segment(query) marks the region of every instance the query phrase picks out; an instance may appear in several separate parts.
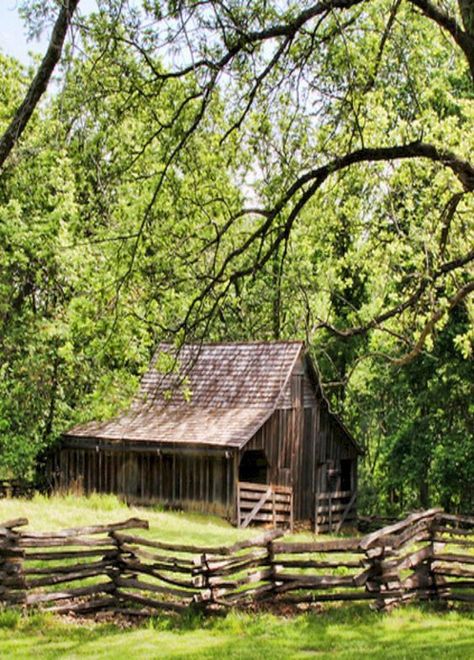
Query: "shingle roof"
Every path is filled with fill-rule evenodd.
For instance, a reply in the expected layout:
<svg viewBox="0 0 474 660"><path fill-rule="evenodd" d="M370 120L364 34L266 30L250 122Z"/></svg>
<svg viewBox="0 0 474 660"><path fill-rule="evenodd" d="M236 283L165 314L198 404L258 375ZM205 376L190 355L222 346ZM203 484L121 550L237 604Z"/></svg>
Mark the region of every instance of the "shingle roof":
<svg viewBox="0 0 474 660"><path fill-rule="evenodd" d="M190 345L183 346L177 357L169 345L160 345L149 370L143 377L139 394L130 411L108 422L93 422L75 427L66 433L66 437L91 437L100 439L151 442L162 444L188 444L230 447L241 447L252 437L278 406L284 387L303 348L303 342L266 342ZM164 373L156 368L164 354L173 370Z"/></svg>

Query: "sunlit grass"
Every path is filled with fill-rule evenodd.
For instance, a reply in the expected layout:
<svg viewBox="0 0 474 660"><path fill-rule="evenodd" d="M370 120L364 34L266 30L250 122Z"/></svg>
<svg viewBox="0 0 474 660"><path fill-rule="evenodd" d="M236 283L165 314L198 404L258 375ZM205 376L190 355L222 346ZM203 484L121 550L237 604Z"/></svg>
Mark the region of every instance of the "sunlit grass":
<svg viewBox="0 0 474 660"><path fill-rule="evenodd" d="M356 658L428 658L440 655L444 658L471 658L474 653L474 615L457 611L440 611L432 607L412 607L396 610L389 614L372 613L365 604L360 606L328 607L321 612L312 612L290 617L232 612L223 618L178 618L160 617L125 630L111 624L79 624L62 621L50 615L34 615L24 618L18 613L5 612L0 615L0 645L2 657L19 658L35 656L39 658L192 658L221 658L264 659L317 657L349 659Z"/></svg>
<svg viewBox="0 0 474 660"><path fill-rule="evenodd" d="M88 497L80 497L72 495L47 497L37 494L32 500L13 499L0 499L0 522L23 516L29 520L29 529L37 531L51 531L59 529L117 522L133 517L141 518L149 521L151 531L137 530L139 534L165 541L193 544L218 544L231 543L259 533L255 529L239 530L226 521L216 516L210 516L196 513L164 511L158 508L129 506L112 495L92 495Z"/></svg>
<svg viewBox="0 0 474 660"><path fill-rule="evenodd" d="M230 612L226 617L206 617L192 613L183 617L161 616L123 630L119 625L88 620L61 619L50 614L30 613L27 617L15 610L0 611L0 658L184 658L220 658L265 659L318 657L325 658L379 658L385 660L404 658L428 658L440 655L444 658L474 658L474 613L423 606L404 607L387 614L374 613L366 602L356 605L329 605L295 615L279 616L269 613ZM149 536L160 540L190 544L221 545L257 535L261 529L237 530L227 522L215 516L163 511L156 508L129 507L115 497L95 495L87 498L72 496L47 498L39 495L32 500L0 500L0 521L18 517L28 517L30 529L45 531L85 525L110 523L132 517L146 518L150 523ZM314 539L311 534L293 535L293 540L303 541Z"/></svg>

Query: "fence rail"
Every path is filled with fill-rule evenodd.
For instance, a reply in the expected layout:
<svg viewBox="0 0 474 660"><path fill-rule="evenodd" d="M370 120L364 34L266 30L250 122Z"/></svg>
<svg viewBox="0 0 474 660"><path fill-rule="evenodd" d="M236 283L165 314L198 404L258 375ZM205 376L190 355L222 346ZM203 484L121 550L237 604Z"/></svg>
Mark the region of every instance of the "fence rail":
<svg viewBox="0 0 474 660"><path fill-rule="evenodd" d="M216 547L161 542L129 531L148 528L148 523L137 518L118 523L41 533L28 531L26 518L8 521L0 525L0 606L38 607L55 612L89 612L103 609L145 615L162 610L181 611L192 606L209 610L239 605L272 598L289 603L370 600L377 609L386 609L407 600L426 599L474 603L474 517L448 515L439 509L409 515L405 520L359 538L344 538L326 541L302 542L286 539L283 532L275 530L233 545Z"/></svg>

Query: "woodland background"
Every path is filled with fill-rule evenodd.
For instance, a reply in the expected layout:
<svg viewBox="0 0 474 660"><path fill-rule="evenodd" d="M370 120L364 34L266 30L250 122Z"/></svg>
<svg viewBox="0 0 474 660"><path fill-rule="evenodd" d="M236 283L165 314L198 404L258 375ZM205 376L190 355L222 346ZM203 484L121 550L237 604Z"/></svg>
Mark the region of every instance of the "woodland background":
<svg viewBox="0 0 474 660"><path fill-rule="evenodd" d="M98 0L96 11L84 13L78 0L38 2L30 0L21 4L30 31L52 34L50 47L33 71L0 53L0 475L29 477L65 428L81 420L109 417L127 405L158 341L306 339L332 406L365 448L360 495L361 510L393 513L438 503L451 511L474 510L473 290L474 130L474 5L471 0L432 2L422 0L218 1Z"/></svg>

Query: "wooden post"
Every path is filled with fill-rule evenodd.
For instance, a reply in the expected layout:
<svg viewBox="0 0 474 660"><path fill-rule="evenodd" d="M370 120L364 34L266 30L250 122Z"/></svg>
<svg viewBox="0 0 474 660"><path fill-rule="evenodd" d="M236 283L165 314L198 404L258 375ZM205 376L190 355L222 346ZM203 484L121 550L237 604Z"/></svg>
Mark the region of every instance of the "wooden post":
<svg viewBox="0 0 474 660"><path fill-rule="evenodd" d="M3 575L2 584L0 584L0 603L4 603L7 606L20 606L26 604L26 584L24 574L24 549L20 547L21 532L14 528L25 525L29 522L25 519L17 519L5 523L0 526L4 529L0 531L0 557L1 571Z"/></svg>
<svg viewBox="0 0 474 660"><path fill-rule="evenodd" d="M294 504L293 495L293 489L292 487L290 494L290 532L293 532L294 520L294 512L293 508Z"/></svg>
<svg viewBox="0 0 474 660"><path fill-rule="evenodd" d="M241 517L240 498L241 493L240 490L240 482L237 482L237 527L240 528L241 526Z"/></svg>
<svg viewBox="0 0 474 660"><path fill-rule="evenodd" d="M276 581L275 560L275 556L273 544L273 539L270 539L267 543L267 549L268 557L267 561L270 568L270 575L268 579L271 585L273 592L276 587Z"/></svg>
<svg viewBox="0 0 474 660"><path fill-rule="evenodd" d="M328 499L328 509L329 509L328 513L329 521L328 520L329 528L329 534L333 533L332 532L332 492L333 491L329 490Z"/></svg>

